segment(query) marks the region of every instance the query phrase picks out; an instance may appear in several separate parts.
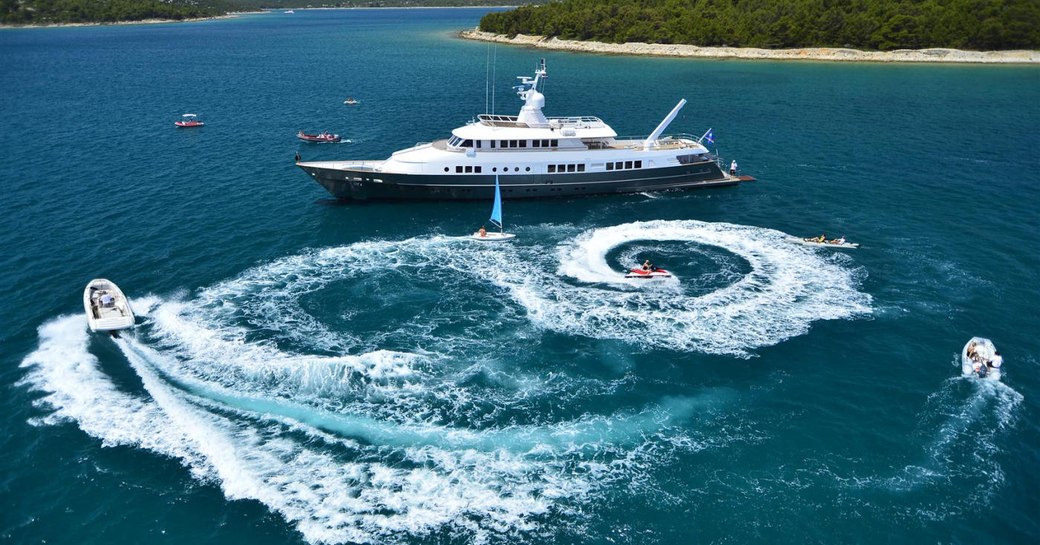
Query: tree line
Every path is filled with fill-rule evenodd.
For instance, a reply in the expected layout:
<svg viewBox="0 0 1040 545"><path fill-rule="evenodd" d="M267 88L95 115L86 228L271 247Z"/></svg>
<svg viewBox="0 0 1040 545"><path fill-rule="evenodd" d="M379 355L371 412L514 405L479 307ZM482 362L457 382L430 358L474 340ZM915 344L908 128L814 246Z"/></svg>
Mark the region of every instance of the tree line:
<svg viewBox="0 0 1040 545"><path fill-rule="evenodd" d="M100 23L152 19L173 19L177 20L221 15L227 12L228 4L223 2L199 3L189 1L133 0L0 0L0 22L6 24Z"/></svg>
<svg viewBox="0 0 1040 545"><path fill-rule="evenodd" d="M1040 49L1040 1L1034 0L561 0L538 6L526 6L506 12L487 14L480 22L480 30L509 35L523 34L618 43L634 42L768 48L819 47L847 47L871 50L917 49L937 47L980 50Z"/></svg>
<svg viewBox="0 0 1040 545"><path fill-rule="evenodd" d="M104 23L158 19L178 20L223 15L233 11L257 11L263 9L275 9L305 7L415 7L489 5L509 5L526 4L537 0L357 0L335 1L293 0L0 0L0 24L23 25L33 25L67 23Z"/></svg>

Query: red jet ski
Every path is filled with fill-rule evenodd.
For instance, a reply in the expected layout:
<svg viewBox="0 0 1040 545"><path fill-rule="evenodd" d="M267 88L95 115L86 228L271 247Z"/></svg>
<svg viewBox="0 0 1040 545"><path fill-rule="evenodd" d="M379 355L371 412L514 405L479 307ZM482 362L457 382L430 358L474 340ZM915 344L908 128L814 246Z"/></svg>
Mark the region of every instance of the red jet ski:
<svg viewBox="0 0 1040 545"><path fill-rule="evenodd" d="M653 268L650 270L645 270L641 268L633 268L624 276L627 278L671 278L672 274L665 270L660 268Z"/></svg>
<svg viewBox="0 0 1040 545"><path fill-rule="evenodd" d="M324 143L337 143L341 141L340 135L336 134L332 134L327 131L325 131L319 134L309 134L299 131L296 137L307 142Z"/></svg>

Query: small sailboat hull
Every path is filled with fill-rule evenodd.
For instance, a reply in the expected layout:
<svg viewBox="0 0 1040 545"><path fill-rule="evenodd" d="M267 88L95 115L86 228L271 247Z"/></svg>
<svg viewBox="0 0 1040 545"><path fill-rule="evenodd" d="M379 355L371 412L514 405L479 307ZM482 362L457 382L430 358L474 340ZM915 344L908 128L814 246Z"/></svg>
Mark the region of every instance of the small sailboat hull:
<svg viewBox="0 0 1040 545"><path fill-rule="evenodd" d="M499 228L500 232L489 232L482 229L484 232L479 231L468 237L474 240L486 242L499 242L514 239L517 235L504 232L502 216L502 204L501 191L497 175L495 181L495 187L493 207L489 222L494 226Z"/></svg>
<svg viewBox="0 0 1040 545"><path fill-rule="evenodd" d="M496 232L488 232L482 235L478 232L468 237L474 240L486 242L499 242L511 240L516 238L516 234Z"/></svg>
<svg viewBox="0 0 1040 545"><path fill-rule="evenodd" d="M84 307L90 329L94 331L116 331L131 328L135 325L135 316L128 300L118 286L106 279L100 278L91 281L84 290L83 297Z"/></svg>

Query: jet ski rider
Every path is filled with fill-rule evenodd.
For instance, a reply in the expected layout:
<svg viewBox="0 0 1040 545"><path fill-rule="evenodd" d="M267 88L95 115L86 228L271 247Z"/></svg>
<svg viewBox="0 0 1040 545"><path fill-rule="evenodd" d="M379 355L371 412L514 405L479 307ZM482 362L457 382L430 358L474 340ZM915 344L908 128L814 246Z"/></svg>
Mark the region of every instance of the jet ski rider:
<svg viewBox="0 0 1040 545"><path fill-rule="evenodd" d="M646 260L645 260L642 266L642 270L646 272L655 272L659 269L654 265L648 259Z"/></svg>

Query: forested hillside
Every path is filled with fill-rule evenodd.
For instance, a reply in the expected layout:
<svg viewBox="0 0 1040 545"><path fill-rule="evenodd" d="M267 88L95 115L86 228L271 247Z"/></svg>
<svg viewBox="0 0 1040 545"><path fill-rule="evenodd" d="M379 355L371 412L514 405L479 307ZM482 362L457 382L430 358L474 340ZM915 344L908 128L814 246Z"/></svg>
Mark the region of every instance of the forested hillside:
<svg viewBox="0 0 1040 545"><path fill-rule="evenodd" d="M506 12L488 14L481 21L480 30L510 35L527 34L619 43L634 42L690 44L694 45L778 48L801 47L849 47L873 50L942 47L976 50L1040 49L1040 0L562 0L539 6L529 6Z"/></svg>
<svg viewBox="0 0 1040 545"><path fill-rule="evenodd" d="M156 19L182 19L218 16L234 11L255 11L263 9L314 7L393 7L398 6L415 7L528 4L535 0L358 0L336 1L298 0L0 0L0 23L7 24L102 23Z"/></svg>
<svg viewBox="0 0 1040 545"><path fill-rule="evenodd" d="M226 13L234 5L230 2L216 1L169 0L165 1L157 0L0 0L0 22L7 24L36 24L110 22L152 19L178 19L208 17Z"/></svg>

